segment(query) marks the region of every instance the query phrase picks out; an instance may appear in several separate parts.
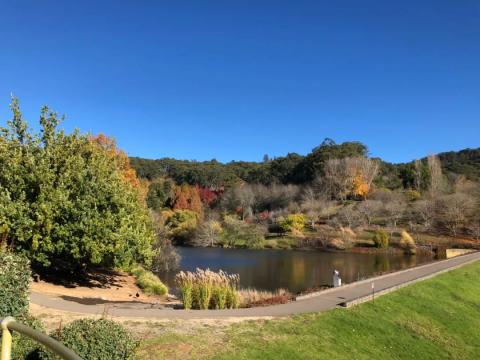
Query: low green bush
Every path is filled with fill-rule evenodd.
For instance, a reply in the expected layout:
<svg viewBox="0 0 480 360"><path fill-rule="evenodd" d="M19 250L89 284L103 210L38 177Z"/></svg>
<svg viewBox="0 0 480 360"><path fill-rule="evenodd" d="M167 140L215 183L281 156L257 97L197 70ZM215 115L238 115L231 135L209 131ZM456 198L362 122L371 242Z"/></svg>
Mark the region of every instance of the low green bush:
<svg viewBox="0 0 480 360"><path fill-rule="evenodd" d="M26 257L12 253L4 249L0 249L0 319L11 315L17 321L39 331L44 331L44 327L40 320L33 317L28 314L29 302L29 289L31 274L30 265L29 261ZM12 359L16 360L31 359L36 359L40 350L40 345L29 338L18 333L14 332L12 340ZM2 335L0 331L0 342Z"/></svg>
<svg viewBox="0 0 480 360"><path fill-rule="evenodd" d="M29 287L31 275L30 265L28 259L23 256L17 255L4 250L0 250L0 318L11 316L18 318L27 315L29 304Z"/></svg>
<svg viewBox="0 0 480 360"><path fill-rule="evenodd" d="M125 329L122 325L113 321L102 319L97 320L89 319L83 319L74 321L59 331L55 331L50 335L62 343L73 351L82 358L86 360L95 360L99 359L104 360L130 360L135 358L135 352L139 344L129 331ZM44 349L40 354L41 358L45 360L57 359L57 357Z"/></svg>
<svg viewBox="0 0 480 360"><path fill-rule="evenodd" d="M301 234L304 228L307 221L307 219L306 215L299 213L295 213L297 214L290 214L285 218L283 218L283 217L278 220L278 224L283 232L290 232L296 234Z"/></svg>
<svg viewBox="0 0 480 360"><path fill-rule="evenodd" d="M151 272L146 270L139 266L131 269L130 273L136 277L136 283L146 294L155 295L166 295L168 292L168 288L163 283L156 275Z"/></svg>
<svg viewBox="0 0 480 360"><path fill-rule="evenodd" d="M389 244L390 237L389 237L388 233L382 230L380 230L376 232L373 238L374 243L377 248L388 248Z"/></svg>

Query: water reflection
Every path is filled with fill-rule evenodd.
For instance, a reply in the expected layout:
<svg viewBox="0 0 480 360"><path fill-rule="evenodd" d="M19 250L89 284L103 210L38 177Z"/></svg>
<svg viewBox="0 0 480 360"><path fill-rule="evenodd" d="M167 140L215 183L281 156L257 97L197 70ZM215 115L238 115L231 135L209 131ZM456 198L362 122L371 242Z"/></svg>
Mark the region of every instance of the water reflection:
<svg viewBox="0 0 480 360"><path fill-rule="evenodd" d="M296 293L306 289L326 284L331 284L333 269L339 270L344 283L349 283L378 273L403 269L433 260L428 256L409 256L386 254L366 254L315 252L284 250L254 250L211 248L179 248L178 250L182 257L180 269L192 271L196 268L209 268L213 270L223 269L228 272L240 274L241 286L269 290L284 288ZM169 286L173 286L174 273L159 274L165 280Z"/></svg>

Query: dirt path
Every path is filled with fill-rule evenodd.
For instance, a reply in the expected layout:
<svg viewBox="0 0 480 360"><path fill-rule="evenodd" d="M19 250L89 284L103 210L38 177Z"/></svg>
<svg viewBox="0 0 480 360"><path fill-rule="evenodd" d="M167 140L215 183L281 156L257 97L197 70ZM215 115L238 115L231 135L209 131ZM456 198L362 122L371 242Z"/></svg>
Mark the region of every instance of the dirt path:
<svg viewBox="0 0 480 360"><path fill-rule="evenodd" d="M311 297L286 304L255 308L211 311L207 310L179 310L160 304L152 304L133 302L104 301L99 303L91 303L77 299L64 296L60 297L43 294L32 291L31 296L31 302L42 307L77 313L90 314L99 314L106 313L114 317L123 317L157 319L224 319L242 317L249 318L285 316L295 314L325 311L337 307L339 304L370 295L372 291L372 281L375 285L375 291L380 292L434 276L440 273L454 269L472 262L480 260L480 251L469 254L377 277L319 293Z"/></svg>

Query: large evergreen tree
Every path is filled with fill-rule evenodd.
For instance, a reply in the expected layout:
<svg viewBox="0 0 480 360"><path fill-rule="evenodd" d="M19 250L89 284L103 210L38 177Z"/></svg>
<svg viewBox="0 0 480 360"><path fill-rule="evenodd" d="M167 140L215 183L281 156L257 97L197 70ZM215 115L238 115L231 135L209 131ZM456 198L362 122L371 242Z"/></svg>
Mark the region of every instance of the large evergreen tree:
<svg viewBox="0 0 480 360"><path fill-rule="evenodd" d="M128 169L128 158L124 154L100 141L78 131L68 134L57 129L60 120L57 114L44 107L40 116L41 132L37 134L31 132L22 117L17 99L13 99L11 106L13 117L6 128L0 128L0 241L11 248L28 256L34 264L47 267L58 262L67 267L85 267L89 265L99 265L109 267L125 267L135 262L149 263L153 255L151 245L154 239L154 232L146 207L132 178L132 169Z"/></svg>

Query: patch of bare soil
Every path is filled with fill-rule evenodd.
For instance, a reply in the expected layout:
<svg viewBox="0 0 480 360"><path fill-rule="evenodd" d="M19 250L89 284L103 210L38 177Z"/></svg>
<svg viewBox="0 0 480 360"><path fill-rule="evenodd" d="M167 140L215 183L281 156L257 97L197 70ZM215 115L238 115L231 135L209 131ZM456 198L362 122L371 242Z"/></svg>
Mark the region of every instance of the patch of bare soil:
<svg viewBox="0 0 480 360"><path fill-rule="evenodd" d="M32 281L31 286L31 291L60 297L83 304L89 305L115 303L122 302L136 302L162 304L167 304L171 305L176 302L175 299L169 296L157 296L144 294L140 288L135 283L135 278L125 273L111 272L102 272L89 273L88 281L71 282L65 283L53 280L49 278L48 281L42 280Z"/></svg>

